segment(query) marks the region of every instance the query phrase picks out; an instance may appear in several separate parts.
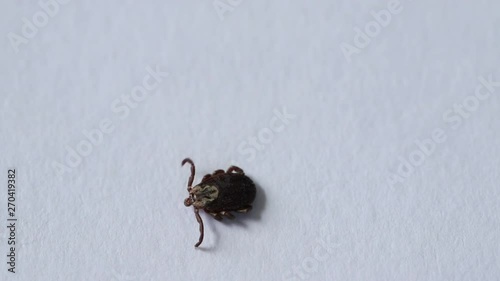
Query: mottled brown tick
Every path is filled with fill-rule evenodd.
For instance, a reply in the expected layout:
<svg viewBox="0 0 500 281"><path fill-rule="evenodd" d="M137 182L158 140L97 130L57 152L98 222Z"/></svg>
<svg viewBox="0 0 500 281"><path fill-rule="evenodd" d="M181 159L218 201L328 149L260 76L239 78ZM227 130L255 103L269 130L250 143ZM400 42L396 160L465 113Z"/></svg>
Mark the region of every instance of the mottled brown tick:
<svg viewBox="0 0 500 281"><path fill-rule="evenodd" d="M191 166L191 174L189 178L187 189L189 193L189 197L184 200L184 205L188 207L193 206L196 218L199 224L200 235L199 240L195 245L196 248L202 243L204 236L204 227L203 222L199 213L200 209L211 215L217 220L221 221L225 217L230 219L234 219L234 215L230 212L248 213L252 208L252 204L256 196L256 187L252 180L246 176L244 172L241 168L234 166L229 167L227 171L217 170L211 174L206 174L198 185L192 186L195 174L195 165L191 159L187 158L182 161L182 167L188 162Z"/></svg>

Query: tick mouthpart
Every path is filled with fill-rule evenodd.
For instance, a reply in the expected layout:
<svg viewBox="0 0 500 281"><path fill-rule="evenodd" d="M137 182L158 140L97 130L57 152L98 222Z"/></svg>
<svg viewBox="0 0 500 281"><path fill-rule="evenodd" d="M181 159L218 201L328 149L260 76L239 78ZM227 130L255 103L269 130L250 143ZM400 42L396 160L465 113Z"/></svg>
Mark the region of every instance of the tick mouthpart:
<svg viewBox="0 0 500 281"><path fill-rule="evenodd" d="M194 201L190 196L188 199L187 197L184 201L184 205L187 207L191 206L194 202Z"/></svg>

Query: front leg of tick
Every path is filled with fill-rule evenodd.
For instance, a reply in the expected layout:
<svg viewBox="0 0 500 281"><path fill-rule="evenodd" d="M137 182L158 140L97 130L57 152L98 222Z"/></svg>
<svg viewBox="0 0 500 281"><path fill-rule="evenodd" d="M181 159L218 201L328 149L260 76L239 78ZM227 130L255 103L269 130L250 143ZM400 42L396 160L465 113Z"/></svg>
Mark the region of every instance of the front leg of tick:
<svg viewBox="0 0 500 281"><path fill-rule="evenodd" d="M199 214L199 210L196 208L194 208L195 215L197 220L199 224L199 229L200 233L199 240L195 245L195 247L198 247L203 242L204 236L204 227L203 222L200 215Z"/></svg>

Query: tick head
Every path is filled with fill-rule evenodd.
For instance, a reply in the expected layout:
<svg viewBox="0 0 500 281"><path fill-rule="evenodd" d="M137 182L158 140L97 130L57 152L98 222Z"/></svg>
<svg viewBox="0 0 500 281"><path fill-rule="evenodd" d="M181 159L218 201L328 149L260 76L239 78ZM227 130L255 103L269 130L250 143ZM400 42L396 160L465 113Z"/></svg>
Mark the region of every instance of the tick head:
<svg viewBox="0 0 500 281"><path fill-rule="evenodd" d="M196 208L203 208L209 203L217 199L218 195L218 190L215 186L207 185L197 185L189 190L190 197L186 198L184 201L185 206L189 206L193 205Z"/></svg>

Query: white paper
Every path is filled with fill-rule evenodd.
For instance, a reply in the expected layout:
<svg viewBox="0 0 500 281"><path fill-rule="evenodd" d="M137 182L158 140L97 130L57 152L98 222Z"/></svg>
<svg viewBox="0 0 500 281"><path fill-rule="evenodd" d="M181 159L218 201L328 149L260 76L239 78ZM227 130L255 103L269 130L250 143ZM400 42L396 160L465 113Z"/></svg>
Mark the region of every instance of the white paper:
<svg viewBox="0 0 500 281"><path fill-rule="evenodd" d="M497 280L500 275L499 158L500 60L499 5L497 1L314 1L65 1L46 0L39 2L4 1L0 14L1 53L0 148L0 280L366 280ZM203 212L206 239L198 250L194 248L200 232L192 209L183 205L190 168L179 165L184 157L191 157L197 165L196 183L207 173L238 164L259 186L253 211L232 221L218 222ZM7 169L16 169L16 274L8 272Z"/></svg>

